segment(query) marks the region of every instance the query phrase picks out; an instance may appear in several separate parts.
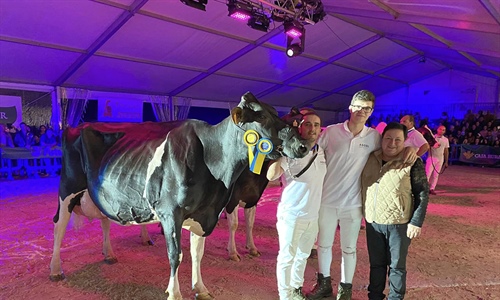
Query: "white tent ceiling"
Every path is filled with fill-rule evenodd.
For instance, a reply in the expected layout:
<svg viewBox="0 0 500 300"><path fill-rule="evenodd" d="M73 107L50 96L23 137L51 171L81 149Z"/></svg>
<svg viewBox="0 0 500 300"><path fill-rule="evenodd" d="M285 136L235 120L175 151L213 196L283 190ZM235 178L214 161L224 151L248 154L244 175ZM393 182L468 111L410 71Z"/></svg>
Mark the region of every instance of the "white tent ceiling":
<svg viewBox="0 0 500 300"><path fill-rule="evenodd" d="M272 23L267 33L255 30L229 17L225 1L209 0L205 12L189 7L177 0L0 0L0 81L57 86L85 88L91 90L176 96L215 101L236 101L248 89L268 103L284 106L311 104L320 109L333 110L344 108L351 95L359 89L370 89L378 96L450 69L458 70L500 79L500 0L323 0L327 16L315 25L306 25L306 51L298 57L288 58L285 54L286 42L282 23Z"/></svg>

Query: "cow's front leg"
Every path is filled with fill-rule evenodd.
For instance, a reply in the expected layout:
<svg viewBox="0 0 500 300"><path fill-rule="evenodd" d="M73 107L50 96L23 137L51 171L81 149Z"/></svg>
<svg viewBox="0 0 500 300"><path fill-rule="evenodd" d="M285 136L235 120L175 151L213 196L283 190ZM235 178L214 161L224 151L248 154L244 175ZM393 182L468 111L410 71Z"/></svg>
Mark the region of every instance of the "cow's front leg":
<svg viewBox="0 0 500 300"><path fill-rule="evenodd" d="M177 218L175 213L171 215L163 218L161 223L163 227L167 246L167 252L171 269L169 282L166 292L168 300L182 300L182 296L180 291L180 287L178 279L178 268L182 260L181 237L181 230L182 220L179 220L179 216L182 214L177 214Z"/></svg>
<svg viewBox="0 0 500 300"><path fill-rule="evenodd" d="M50 264L50 277L49 277L51 281L60 281L65 278L64 274L62 270L60 254L61 245L71 216L71 214L68 210L69 199L65 199L63 202L59 196L59 208L58 221L54 225L54 241L53 252Z"/></svg>
<svg viewBox="0 0 500 300"><path fill-rule="evenodd" d="M142 245L146 246L150 245L154 245L154 243L150 237L147 229L146 225L141 225L141 235Z"/></svg>
<svg viewBox="0 0 500 300"><path fill-rule="evenodd" d="M191 232L190 237L190 251L192 259L192 289L195 291L197 300L210 300L215 299L208 291L203 282L201 274L201 261L204 255L205 237L199 236Z"/></svg>
<svg viewBox="0 0 500 300"><path fill-rule="evenodd" d="M101 226L103 234L103 251L104 259L105 263L109 264L113 264L117 262L117 259L113 251L110 240L110 221L108 218L104 218L102 219L101 220Z"/></svg>
<svg viewBox="0 0 500 300"><path fill-rule="evenodd" d="M246 229L246 248L248 249L251 256L257 257L261 255L254 243L253 234L253 229L255 220L256 210L256 206L254 206L250 208L245 208L244 210Z"/></svg>
<svg viewBox="0 0 500 300"><path fill-rule="evenodd" d="M227 221L228 219L229 239L227 248L229 255L229 259L234 261L238 261L242 260L237 250L235 242L235 234L238 227L238 206L236 206L231 214L226 211Z"/></svg>

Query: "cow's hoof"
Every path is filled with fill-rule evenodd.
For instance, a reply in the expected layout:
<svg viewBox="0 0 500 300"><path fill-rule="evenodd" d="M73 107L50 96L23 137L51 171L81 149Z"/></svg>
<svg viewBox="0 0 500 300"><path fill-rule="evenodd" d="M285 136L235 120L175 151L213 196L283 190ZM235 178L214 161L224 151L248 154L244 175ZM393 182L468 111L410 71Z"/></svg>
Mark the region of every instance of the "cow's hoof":
<svg viewBox="0 0 500 300"><path fill-rule="evenodd" d="M114 264L118 262L117 258L108 258L104 259L104 262L109 265L110 265Z"/></svg>
<svg viewBox="0 0 500 300"><path fill-rule="evenodd" d="M151 240L149 240L141 243L143 244L141 245L146 246L150 246L154 245L154 242Z"/></svg>
<svg viewBox="0 0 500 300"><path fill-rule="evenodd" d="M50 275L50 277L49 275L50 281L55 282L61 281L65 279L65 275L62 273L60 274L54 275Z"/></svg>
<svg viewBox="0 0 500 300"><path fill-rule="evenodd" d="M256 249L251 249L249 252L249 254L253 257L260 257L261 255L261 253Z"/></svg>
<svg viewBox="0 0 500 300"><path fill-rule="evenodd" d="M211 295L211 294L207 292L202 292L204 293L198 293L195 295L195 299L198 300L212 300L216 298Z"/></svg>
<svg viewBox="0 0 500 300"><path fill-rule="evenodd" d="M229 256L229 260L235 261L237 262L241 261L241 259L240 255L236 254L230 254Z"/></svg>

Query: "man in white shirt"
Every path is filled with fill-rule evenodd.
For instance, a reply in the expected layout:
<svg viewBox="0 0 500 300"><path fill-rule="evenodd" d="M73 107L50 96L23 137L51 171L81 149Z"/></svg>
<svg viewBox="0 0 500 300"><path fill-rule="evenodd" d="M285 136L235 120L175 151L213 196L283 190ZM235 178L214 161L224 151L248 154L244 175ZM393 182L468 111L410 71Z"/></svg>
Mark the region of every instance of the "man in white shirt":
<svg viewBox="0 0 500 300"><path fill-rule="evenodd" d="M446 168L448 167L449 143L449 139L443 135L446 131L446 126L440 125L437 130L437 133L434 139L438 142L430 149L429 155L426 161L426 174L429 182L430 190L430 194L436 195L435 190L440 172L443 167Z"/></svg>
<svg viewBox="0 0 500 300"><path fill-rule="evenodd" d="M417 155L421 157L423 155L428 151L430 147L427 141L422 134L415 129L415 123L414 116L410 115L406 115L401 118L400 123L406 126L408 130L408 137L404 143L405 147L413 147L417 149Z"/></svg>
<svg viewBox="0 0 500 300"><path fill-rule="evenodd" d="M280 300L305 300L302 290L304 279L304 272L310 252L318 233L318 219L324 176L326 172L326 163L323 149L316 144L318 138L321 131L321 119L314 111L303 112L303 118L298 128L302 138L308 141L311 151L302 159L292 159L284 157L277 161L272 163L267 173L267 178L272 181L282 175L283 190L277 213L277 228L279 239L279 251L277 259L277 281Z"/></svg>
<svg viewBox="0 0 500 300"><path fill-rule="evenodd" d="M360 175L371 152L380 148L380 135L375 129L364 126L373 111L375 98L373 94L365 89L356 93L353 97L349 107L350 113L350 119L345 122L328 126L324 131L318 143L325 151L327 170L323 186L323 192L319 217L318 254L318 262L319 268L317 276L317 282L311 292L307 294L307 298L312 300L325 298L334 295L331 283L330 269L332 261L332 250L336 229L340 225L340 241L342 252L341 277L337 296L337 300L350 300L352 293L352 285L356 264L356 246L362 218Z"/></svg>

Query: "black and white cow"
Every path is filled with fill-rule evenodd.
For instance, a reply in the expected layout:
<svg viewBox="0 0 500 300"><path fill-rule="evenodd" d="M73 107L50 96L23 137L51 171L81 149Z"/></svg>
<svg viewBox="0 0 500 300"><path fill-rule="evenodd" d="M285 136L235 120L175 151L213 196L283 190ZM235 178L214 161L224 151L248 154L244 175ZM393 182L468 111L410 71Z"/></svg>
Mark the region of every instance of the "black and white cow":
<svg viewBox="0 0 500 300"><path fill-rule="evenodd" d="M190 120L162 123L89 123L65 130L63 140L63 164L60 183L58 212L54 217L54 248L50 265L51 269L50 278L54 281L64 279L60 256L61 244L72 212L90 217L100 218L103 231L103 252L106 261L112 262L116 261L109 239L110 220L123 225L130 225L160 222L164 229L171 271L167 291L168 299L182 299L177 278L177 270L182 258L180 239L182 227L191 231L191 252L193 256L193 270L203 254L204 238L212 232L223 209L227 206L237 180L245 169L249 167L249 152L243 140L243 136L247 130L255 130L261 138L267 138L273 143L273 151L267 155L269 159L276 159L283 155L291 157L303 157L308 151L297 132L282 121L272 107L259 101L250 93L246 93L238 106L231 111L231 116L214 126L198 120ZM193 274L193 288L201 295L210 296L201 279L201 273Z"/></svg>

